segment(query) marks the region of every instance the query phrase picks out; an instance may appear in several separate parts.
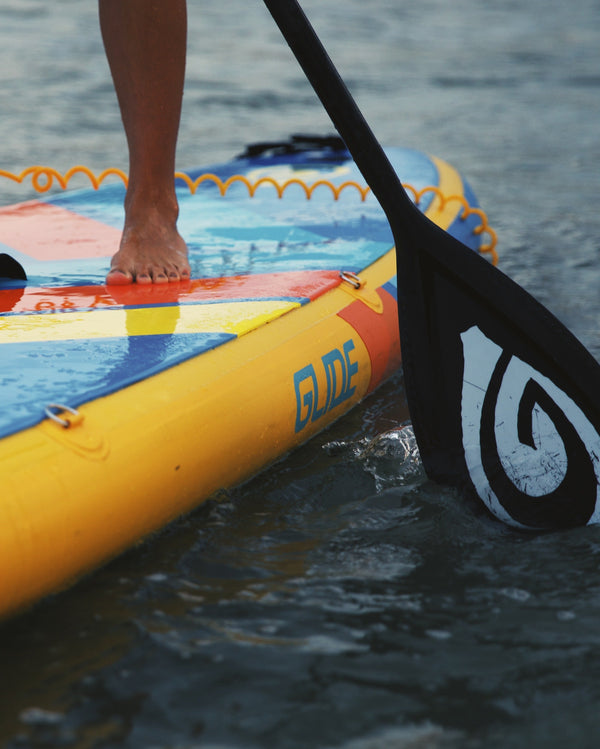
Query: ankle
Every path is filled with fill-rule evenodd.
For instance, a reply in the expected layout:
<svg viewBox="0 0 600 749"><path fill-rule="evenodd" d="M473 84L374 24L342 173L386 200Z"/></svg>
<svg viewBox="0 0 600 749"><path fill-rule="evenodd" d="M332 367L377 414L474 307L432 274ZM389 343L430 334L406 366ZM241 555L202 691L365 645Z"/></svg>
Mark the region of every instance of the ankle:
<svg viewBox="0 0 600 749"><path fill-rule="evenodd" d="M179 214L179 207L174 189L161 190L153 188L149 190L128 189L124 204L126 225L160 224L170 227L175 227Z"/></svg>

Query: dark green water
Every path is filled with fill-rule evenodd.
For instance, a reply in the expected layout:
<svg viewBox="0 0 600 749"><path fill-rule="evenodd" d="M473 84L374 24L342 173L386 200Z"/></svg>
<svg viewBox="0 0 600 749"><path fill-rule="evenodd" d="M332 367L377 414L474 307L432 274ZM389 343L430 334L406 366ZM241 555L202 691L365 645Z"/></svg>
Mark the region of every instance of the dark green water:
<svg viewBox="0 0 600 749"><path fill-rule="evenodd" d="M596 747L600 739L600 532L597 526L556 534L523 535L506 528L457 495L427 482L413 454L402 460L397 428L406 418L399 378L326 433L242 488L207 505L72 589L0 628L0 745L10 747L225 749L334 749ZM385 143L417 147L448 159L467 175L498 233L502 268L541 299L600 357L600 129L600 3L596 0L489 1L309 0L306 9L379 138ZM0 4L0 167L16 171L37 162L64 169L80 161L96 169L126 164L123 136L97 29L95 4L71 0L7 0ZM330 125L261 4L231 0L227 3L190 3L190 54L179 162L187 167L234 156L249 141L285 137L293 132L330 132ZM1 186L3 202L30 197L28 190Z"/></svg>

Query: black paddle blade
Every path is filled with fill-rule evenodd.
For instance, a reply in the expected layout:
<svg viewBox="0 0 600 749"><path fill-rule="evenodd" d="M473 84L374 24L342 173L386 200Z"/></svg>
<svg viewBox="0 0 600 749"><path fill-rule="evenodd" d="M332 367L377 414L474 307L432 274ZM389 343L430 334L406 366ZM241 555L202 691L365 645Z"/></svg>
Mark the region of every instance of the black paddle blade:
<svg viewBox="0 0 600 749"><path fill-rule="evenodd" d="M559 528L600 521L600 365L560 322L514 282L424 217L407 196L395 172L356 105L296 0L263 0L269 10L387 216L396 242L400 333L407 400L420 453L428 475L436 481L473 490L497 517L517 527L540 529Z"/></svg>
<svg viewBox="0 0 600 749"><path fill-rule="evenodd" d="M390 218L398 246L398 294L404 373L408 402L417 442L427 474L440 483L472 488L497 517L514 526L536 529L560 528L600 521L600 366L574 336L526 291L420 214L412 216L412 239L406 247L406 220Z"/></svg>

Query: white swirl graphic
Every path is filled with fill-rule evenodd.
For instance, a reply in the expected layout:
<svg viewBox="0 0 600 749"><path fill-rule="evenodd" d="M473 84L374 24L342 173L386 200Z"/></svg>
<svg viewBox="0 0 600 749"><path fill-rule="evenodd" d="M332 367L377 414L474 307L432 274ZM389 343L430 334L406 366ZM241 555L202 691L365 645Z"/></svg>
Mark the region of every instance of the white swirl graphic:
<svg viewBox="0 0 600 749"><path fill-rule="evenodd" d="M493 411L493 434L496 443L497 455L503 470L518 492L539 502L558 489L564 480L569 466L568 451L555 423L540 404L532 401L530 432L532 444L525 444L519 433L519 414L526 388L534 382L562 413L575 430L589 457L596 479L594 510L588 523L600 522L600 436L577 404L550 380L524 361L513 355L504 372ZM502 348L485 336L479 328L473 326L461 335L464 359L461 415L465 460L473 484L480 498L498 518L514 526L526 527L510 514L491 486L483 464L482 451L482 422L484 403L494 372L503 353ZM574 496L572 501L576 502L580 499Z"/></svg>

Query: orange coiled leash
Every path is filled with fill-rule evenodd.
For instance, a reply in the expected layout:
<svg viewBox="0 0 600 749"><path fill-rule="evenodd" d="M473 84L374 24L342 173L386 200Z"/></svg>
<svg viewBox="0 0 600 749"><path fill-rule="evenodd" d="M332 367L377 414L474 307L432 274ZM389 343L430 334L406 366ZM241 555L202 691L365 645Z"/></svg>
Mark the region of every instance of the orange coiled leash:
<svg viewBox="0 0 600 749"><path fill-rule="evenodd" d="M342 192L348 189L355 189L364 203L371 189L352 180L336 185L327 180L319 180L309 185L296 177L280 183L271 177L263 177L253 182L242 175L234 175L223 181L216 174L206 173L193 179L183 172L175 172L175 178L184 182L193 196L202 183L211 182L217 186L221 196L225 196L228 191L233 185L242 184L246 186L249 196L253 198L259 187L272 186L280 199L286 190L293 186L299 186L304 192L307 199L311 198L316 189L324 187L331 190L334 200L338 200ZM93 188L97 190L108 177L117 176L127 187L128 179L126 173L117 168L104 169L98 176L86 166L77 165L62 174L52 167L40 166L30 166L17 175L8 171L0 169L0 177L22 184L29 178L34 189L40 193L44 193L57 186L65 190L74 176L82 174L88 178ZM462 205L461 219L465 220L472 215L478 216L481 222L473 231L477 235L487 234L489 239L478 248L480 253L489 255L494 266L498 262L496 233L489 225L486 214L482 209L471 207L463 195L444 195L440 189L434 186L427 186L418 191L409 184L403 184L404 188L411 193L417 205L429 193L433 193L441 211L449 202L457 201Z"/></svg>

